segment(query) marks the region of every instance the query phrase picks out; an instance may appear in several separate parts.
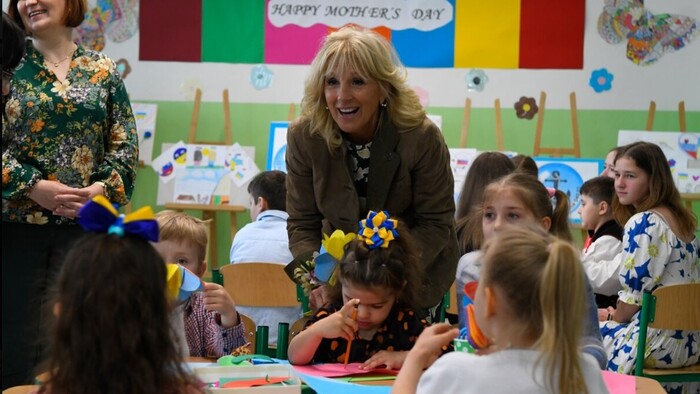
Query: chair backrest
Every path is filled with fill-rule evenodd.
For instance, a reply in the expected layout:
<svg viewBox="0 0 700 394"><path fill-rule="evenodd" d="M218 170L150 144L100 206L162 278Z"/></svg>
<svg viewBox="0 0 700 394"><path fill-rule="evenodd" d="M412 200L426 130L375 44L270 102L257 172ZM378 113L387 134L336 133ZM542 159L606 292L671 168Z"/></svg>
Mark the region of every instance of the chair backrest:
<svg viewBox="0 0 700 394"><path fill-rule="evenodd" d="M651 303L648 327L660 329L689 330L687 331L700 331L700 283L691 283L687 284L683 284L664 286L658 288L651 293ZM646 305L645 300L643 300L643 309Z"/></svg>
<svg viewBox="0 0 700 394"><path fill-rule="evenodd" d="M258 307L290 307L299 306L296 293L296 285L287 275L284 270L284 265L280 264L260 262L252 262L250 263L238 263L226 265L220 268L220 272L223 278L223 286L233 298L236 305Z"/></svg>
<svg viewBox="0 0 700 394"><path fill-rule="evenodd" d="M250 348L251 353L254 353L256 348L256 326L253 320L249 317L243 314L239 313L240 318L244 324L245 330L245 340L250 343L249 350Z"/></svg>
<svg viewBox="0 0 700 394"><path fill-rule="evenodd" d="M645 376L644 363L647 344L647 328L692 331L700 331L700 283L687 283L659 287L652 292L643 292L642 305L640 315L640 326L636 353L634 374L638 376ZM656 376L646 375L661 381L697 381L697 370L693 373L686 373L680 372L674 373L672 369L665 369L667 376Z"/></svg>
<svg viewBox="0 0 700 394"><path fill-rule="evenodd" d="M458 313L458 303L457 298L456 281L451 284L452 285L449 290L449 304L447 305L446 312L455 315L459 314Z"/></svg>
<svg viewBox="0 0 700 394"><path fill-rule="evenodd" d="M310 318L310 316L305 316L295 321L290 328L289 333L289 341L291 342L292 339L302 331L306 323Z"/></svg>

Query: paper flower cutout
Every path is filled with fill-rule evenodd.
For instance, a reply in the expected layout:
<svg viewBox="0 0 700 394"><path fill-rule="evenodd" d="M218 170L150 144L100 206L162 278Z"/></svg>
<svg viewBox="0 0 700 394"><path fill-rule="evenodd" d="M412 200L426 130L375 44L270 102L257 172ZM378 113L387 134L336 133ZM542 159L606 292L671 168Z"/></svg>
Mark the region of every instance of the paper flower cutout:
<svg viewBox="0 0 700 394"><path fill-rule="evenodd" d="M609 73L606 68L602 68L593 71L590 78L589 84L593 88L595 92L599 93L610 90L612 88L613 74Z"/></svg>
<svg viewBox="0 0 700 394"><path fill-rule="evenodd" d="M190 78L182 82L180 90L187 100L193 100L197 89L201 89L201 83L199 79L194 78Z"/></svg>
<svg viewBox="0 0 700 394"><path fill-rule="evenodd" d="M488 82L488 78L484 71L479 69L473 69L468 73L466 77L467 87L468 91L477 91L481 92L484 88L487 82Z"/></svg>
<svg viewBox="0 0 700 394"><path fill-rule="evenodd" d="M345 246L358 236L353 233L346 234L340 230L336 230L329 236L325 235L319 252L314 253L311 260L294 260L288 265L286 270L292 267L292 273L290 276L296 283L300 284L307 297L313 289L319 285L326 283L334 285L337 278L337 267L344 254Z"/></svg>
<svg viewBox="0 0 700 394"><path fill-rule="evenodd" d="M519 101L514 104L514 107L516 111L516 116L521 119L532 119L538 111L538 106L537 106L535 98L522 96Z"/></svg>
<svg viewBox="0 0 700 394"><path fill-rule="evenodd" d="M257 65L251 69L251 73L250 80L251 84L258 90L266 89L271 85L273 78L273 72L264 65Z"/></svg>
<svg viewBox="0 0 700 394"><path fill-rule="evenodd" d="M178 264L167 263L166 266L166 290L168 297L181 303L186 301L194 292L203 290L204 286L200 278L190 271Z"/></svg>
<svg viewBox="0 0 700 394"><path fill-rule="evenodd" d="M121 58L116 63L116 69L117 71L120 75L122 79L125 79L131 71L132 69L127 59Z"/></svg>

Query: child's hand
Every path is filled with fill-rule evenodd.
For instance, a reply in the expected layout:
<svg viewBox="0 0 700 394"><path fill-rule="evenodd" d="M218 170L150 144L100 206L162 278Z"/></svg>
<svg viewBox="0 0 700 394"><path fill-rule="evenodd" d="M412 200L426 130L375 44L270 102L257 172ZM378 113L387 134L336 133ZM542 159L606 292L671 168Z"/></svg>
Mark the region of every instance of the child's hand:
<svg viewBox="0 0 700 394"><path fill-rule="evenodd" d="M353 340L358 327L356 320L353 317L353 313L356 307L359 303L359 299L351 299L338 311L325 318L318 321L311 325L308 329L314 331L316 335L325 338L343 338L347 340Z"/></svg>
<svg viewBox="0 0 700 394"><path fill-rule="evenodd" d="M383 365L389 369L393 369L397 370L401 368L406 357L408 352L404 351L390 351L382 350L377 353L371 357L361 365L361 368L370 370L379 367Z"/></svg>
<svg viewBox="0 0 700 394"><path fill-rule="evenodd" d="M442 347L447 345L455 338L459 335L459 329L451 327L448 323L438 323L430 326L424 329L412 349L406 357L407 360L411 360L412 363L416 363L421 369L425 369L434 363L442 353Z"/></svg>
<svg viewBox="0 0 700 394"><path fill-rule="evenodd" d="M221 316L221 325L225 328L230 328L236 325L238 321L238 312L237 314L235 303L227 291L220 284L204 282L204 304L205 310L218 312Z"/></svg>

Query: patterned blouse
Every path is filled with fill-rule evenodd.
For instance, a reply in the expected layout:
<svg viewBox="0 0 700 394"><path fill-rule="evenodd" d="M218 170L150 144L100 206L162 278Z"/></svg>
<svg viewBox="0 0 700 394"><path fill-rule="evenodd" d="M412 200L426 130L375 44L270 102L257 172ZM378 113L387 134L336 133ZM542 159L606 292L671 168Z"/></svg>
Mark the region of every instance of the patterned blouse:
<svg viewBox="0 0 700 394"><path fill-rule="evenodd" d="M360 338L355 338L351 346L349 362L363 362L381 350L394 351L407 351L411 349L420 334L428 324L426 320L418 318L412 309L400 304L395 304L381 327L379 327L371 340L367 340ZM347 346L347 340L340 338L324 338L318 347L311 363L321 363L325 362L336 363L343 363ZM334 305L332 310L320 308L306 324L305 328L318 321L341 309L343 305Z"/></svg>
<svg viewBox="0 0 700 394"><path fill-rule="evenodd" d="M138 140L135 122L126 90L112 60L100 53L78 46L73 55L68 73L64 81L60 81L44 64L43 57L28 40L26 53L12 80L12 91L6 103L6 116L3 120L2 143L2 204L3 221L39 224L74 224L72 219L54 215L27 197L29 192L39 180L55 180L72 187L82 188L103 181L105 194L111 201L122 205L128 203L133 190L138 162Z"/></svg>

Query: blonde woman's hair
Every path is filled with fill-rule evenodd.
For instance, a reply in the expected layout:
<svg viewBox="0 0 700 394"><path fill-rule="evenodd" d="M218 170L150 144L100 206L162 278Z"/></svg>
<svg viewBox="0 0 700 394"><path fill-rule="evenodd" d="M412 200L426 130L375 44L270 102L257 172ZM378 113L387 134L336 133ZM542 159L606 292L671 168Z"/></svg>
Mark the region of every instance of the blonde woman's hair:
<svg viewBox="0 0 700 394"><path fill-rule="evenodd" d="M667 207L674 215L684 238L693 235L697 224L697 218L693 211L689 209L684 205L674 182L668 162L663 152L659 146L653 143L640 141L622 147L616 157L616 162L622 158L629 158L648 176L648 194L637 206L620 204L617 194L613 193L612 209L614 218L623 225L636 213L646 211L662 205Z"/></svg>
<svg viewBox="0 0 700 394"><path fill-rule="evenodd" d="M159 226L159 241L166 241L170 240L192 244L196 249L199 263L202 263L206 257L206 250L208 242L208 222L181 212L169 210L164 210L157 213L155 216Z"/></svg>
<svg viewBox="0 0 700 394"><path fill-rule="evenodd" d="M346 69L351 69L364 79L377 81L385 98L384 103L376 103L380 110L380 117L386 114L391 122L395 124L399 132L410 130L421 125L425 117L425 112L416 93L406 82L407 77L406 72L394 49L387 40L376 32L355 26L346 26L328 35L312 63L310 72L305 82L304 95L301 104L301 122L307 122L311 135L319 135L323 137L331 151L341 145L342 139L339 129L327 107L324 91L327 78L334 73L341 73Z"/></svg>
<svg viewBox="0 0 700 394"><path fill-rule="evenodd" d="M585 276L579 257L579 251L569 242L547 234L541 226L511 226L498 233L494 239L486 242L484 249L484 264L481 281L485 287L499 288L517 321L512 323L522 325L526 337L536 339L535 348L541 352L538 363L543 363L547 372L548 386L558 393L588 393L581 366L579 345L582 332L582 321L586 309Z"/></svg>
<svg viewBox="0 0 700 394"><path fill-rule="evenodd" d="M549 232L558 237L569 242L573 242L573 238L571 234L568 221L569 203L567 195L563 192L559 190L554 191L554 197L556 201L553 206L548 190L537 178L525 173L516 171L488 185L484 191L483 206L484 206L506 190L511 190L531 211L537 219L546 218L550 218L551 222Z"/></svg>

